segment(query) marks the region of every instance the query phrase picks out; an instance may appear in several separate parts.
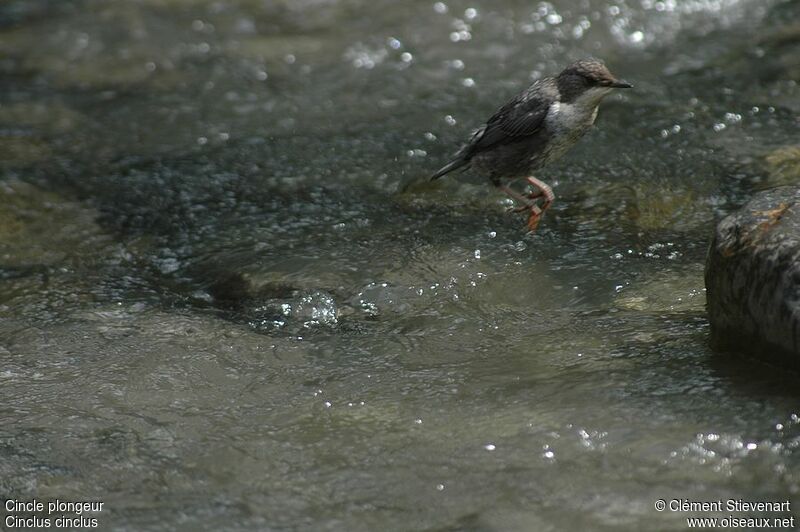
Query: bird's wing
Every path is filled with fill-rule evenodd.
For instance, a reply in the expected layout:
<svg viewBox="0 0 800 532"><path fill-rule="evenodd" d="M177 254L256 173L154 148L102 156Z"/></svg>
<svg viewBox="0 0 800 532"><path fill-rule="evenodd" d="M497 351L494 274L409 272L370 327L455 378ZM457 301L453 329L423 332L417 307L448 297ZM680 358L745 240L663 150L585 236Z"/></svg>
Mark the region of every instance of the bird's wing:
<svg viewBox="0 0 800 532"><path fill-rule="evenodd" d="M545 119L551 104L557 100L557 93L544 83L536 83L503 106L488 120L486 124L476 130L470 140L463 148L463 156L470 158L478 153L489 150L498 145L534 135L544 127Z"/></svg>

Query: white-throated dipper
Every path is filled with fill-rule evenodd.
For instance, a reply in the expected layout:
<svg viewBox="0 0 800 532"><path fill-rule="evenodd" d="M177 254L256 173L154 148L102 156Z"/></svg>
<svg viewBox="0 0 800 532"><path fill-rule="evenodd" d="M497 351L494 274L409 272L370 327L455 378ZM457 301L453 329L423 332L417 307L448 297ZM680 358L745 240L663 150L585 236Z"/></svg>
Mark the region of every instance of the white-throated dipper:
<svg viewBox="0 0 800 532"><path fill-rule="evenodd" d="M522 205L514 210L520 212L529 210L528 228L531 232L536 229L543 214L553 202L554 196L551 188L531 174L563 155L585 134L595 121L600 101L615 88L632 88L631 84L615 78L601 61L594 59L584 59L571 64L557 76L539 79L504 105L483 125L475 130L468 141L457 153L454 159L434 174L431 179L436 179L456 169L472 166L479 172L487 175L493 184ZM508 182L524 177L536 189L525 197L508 186ZM537 205L537 198L543 198L541 206Z"/></svg>

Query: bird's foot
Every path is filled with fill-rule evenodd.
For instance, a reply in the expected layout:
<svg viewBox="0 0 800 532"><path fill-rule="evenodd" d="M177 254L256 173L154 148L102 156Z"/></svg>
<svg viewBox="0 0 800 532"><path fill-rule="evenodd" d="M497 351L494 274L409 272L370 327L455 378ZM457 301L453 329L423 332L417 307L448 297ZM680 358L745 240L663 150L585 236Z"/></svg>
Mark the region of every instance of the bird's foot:
<svg viewBox="0 0 800 532"><path fill-rule="evenodd" d="M527 226L530 233L535 232L545 211L534 204L529 207L530 213L527 223Z"/></svg>
<svg viewBox="0 0 800 532"><path fill-rule="evenodd" d="M542 211L547 210L554 200L555 196L550 186L542 181L532 176L530 176L525 179L536 189L527 196L531 199L542 197L544 198L542 206Z"/></svg>
<svg viewBox="0 0 800 532"><path fill-rule="evenodd" d="M530 212L527 223L527 226L530 232L534 232L537 228L544 213L551 205L555 197L550 187L543 182L533 177L528 177L527 181L536 188L528 194L523 195L504 185L498 187L521 205L508 209L514 213ZM541 200L541 206L538 204Z"/></svg>
<svg viewBox="0 0 800 532"><path fill-rule="evenodd" d="M528 195L530 203L530 214L528 219L527 226L530 232L534 232L538 227L540 221L544 214L554 201L555 197L550 186L534 177L530 176L525 179L536 188ZM539 198L543 198L542 202L540 207L535 203Z"/></svg>

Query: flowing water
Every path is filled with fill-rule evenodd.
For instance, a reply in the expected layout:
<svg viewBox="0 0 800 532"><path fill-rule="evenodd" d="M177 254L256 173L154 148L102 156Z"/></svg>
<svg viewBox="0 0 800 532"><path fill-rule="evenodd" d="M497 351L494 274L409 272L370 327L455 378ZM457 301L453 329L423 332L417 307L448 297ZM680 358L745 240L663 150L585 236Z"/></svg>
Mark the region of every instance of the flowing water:
<svg viewBox="0 0 800 532"><path fill-rule="evenodd" d="M800 9L797 2L757 0L580 0L548 3L516 0L208 0L75 1L11 0L0 6L0 494L4 500L104 501L99 528L119 530L682 530L687 516L715 513L655 511L657 499L800 501L800 407L794 374L709 349L702 262L714 224L758 189L800 179L800 150L796 147L800 106ZM606 99L594 130L567 157L538 176L552 184L558 199L535 235L526 235L523 220L481 176L459 173L430 184L425 177L442 165L468 132L529 81L592 54L636 87Z"/></svg>

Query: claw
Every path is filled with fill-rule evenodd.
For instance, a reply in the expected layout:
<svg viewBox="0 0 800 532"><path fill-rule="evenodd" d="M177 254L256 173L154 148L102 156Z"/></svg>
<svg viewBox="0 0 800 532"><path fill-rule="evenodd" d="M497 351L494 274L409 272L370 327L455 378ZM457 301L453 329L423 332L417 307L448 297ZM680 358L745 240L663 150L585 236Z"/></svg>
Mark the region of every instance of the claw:
<svg viewBox="0 0 800 532"><path fill-rule="evenodd" d="M531 232L535 232L538 227L544 211L537 206L533 205L529 207L531 212L530 213L527 223L528 230Z"/></svg>
<svg viewBox="0 0 800 532"><path fill-rule="evenodd" d="M526 211L531 211L526 225L530 232L534 232L537 228L544 213L551 205L555 197L550 186L543 182L533 177L529 177L525 179L536 188L532 191L524 195L517 192L505 185L499 184L497 186L508 195L521 204L519 206L510 208L509 210L518 213ZM539 198L542 198L542 202L541 207L536 203Z"/></svg>

